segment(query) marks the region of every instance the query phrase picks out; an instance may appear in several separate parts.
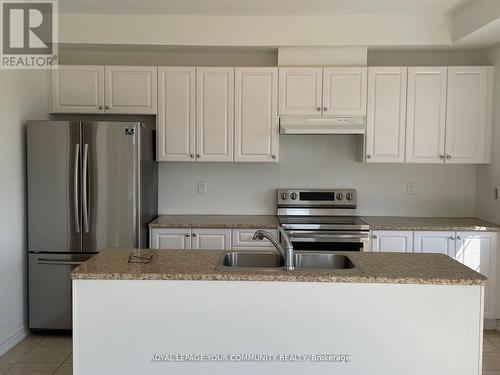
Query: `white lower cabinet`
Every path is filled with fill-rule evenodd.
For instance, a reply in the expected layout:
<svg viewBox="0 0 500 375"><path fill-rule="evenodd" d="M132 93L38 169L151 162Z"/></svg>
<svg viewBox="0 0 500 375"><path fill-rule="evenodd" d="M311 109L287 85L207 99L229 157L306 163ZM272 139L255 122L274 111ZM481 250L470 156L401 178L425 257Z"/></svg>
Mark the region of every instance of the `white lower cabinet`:
<svg viewBox="0 0 500 375"><path fill-rule="evenodd" d="M191 230L184 228L155 228L151 229L150 242L150 248L155 249L191 249Z"/></svg>
<svg viewBox="0 0 500 375"><path fill-rule="evenodd" d="M413 252L413 233L410 231L394 231L390 230L388 231L372 231L371 238L371 244L370 249L374 252Z"/></svg>
<svg viewBox="0 0 500 375"><path fill-rule="evenodd" d="M455 256L455 232L441 231L414 231L413 233L414 239L414 252L419 253L442 253L454 258Z"/></svg>
<svg viewBox="0 0 500 375"><path fill-rule="evenodd" d="M484 318L489 319L496 319L497 315L495 311L495 290L496 276L495 267L496 263L497 233L493 232L466 232L444 231L400 231L392 230L380 231L371 231L371 240L370 250L376 252L404 252L427 253L440 253L448 255L463 264L487 277L488 281L485 290Z"/></svg>
<svg viewBox="0 0 500 375"><path fill-rule="evenodd" d="M232 234L232 250L244 250L267 249L273 249L274 247L270 241L266 239L259 241L253 240L253 236L258 229L233 229ZM270 233L276 238L278 238L278 233L277 229L263 229Z"/></svg>
<svg viewBox="0 0 500 375"><path fill-rule="evenodd" d="M231 229L207 229L191 229L191 248L199 250L201 249L206 250L206 249L219 250L231 250Z"/></svg>

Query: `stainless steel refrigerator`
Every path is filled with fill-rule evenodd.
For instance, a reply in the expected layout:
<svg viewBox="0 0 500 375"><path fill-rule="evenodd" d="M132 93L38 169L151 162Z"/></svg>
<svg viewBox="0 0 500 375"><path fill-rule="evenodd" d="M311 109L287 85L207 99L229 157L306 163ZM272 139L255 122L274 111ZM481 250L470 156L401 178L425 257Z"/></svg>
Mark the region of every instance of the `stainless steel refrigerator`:
<svg viewBox="0 0 500 375"><path fill-rule="evenodd" d="M104 248L132 248L148 246L148 222L157 216L157 165L154 159L154 126L137 122L49 121L28 121L27 126L27 168L29 303L29 327L36 329L70 329L72 324L71 313L71 270Z"/></svg>

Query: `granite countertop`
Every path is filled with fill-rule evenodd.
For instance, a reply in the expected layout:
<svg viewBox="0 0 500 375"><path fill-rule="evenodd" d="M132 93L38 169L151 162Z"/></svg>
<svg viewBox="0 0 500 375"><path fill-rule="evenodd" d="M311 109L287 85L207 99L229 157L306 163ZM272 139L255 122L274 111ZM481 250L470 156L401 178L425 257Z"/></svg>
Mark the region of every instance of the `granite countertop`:
<svg viewBox="0 0 500 375"><path fill-rule="evenodd" d="M500 226L496 224L474 217L406 217L384 216L363 216L359 218L369 224L371 230L412 230L416 231L420 230L425 231L491 231L500 231Z"/></svg>
<svg viewBox="0 0 500 375"><path fill-rule="evenodd" d="M217 250L147 250L111 249L103 251L75 269L72 273L72 279L89 280L203 280L226 281L257 281L371 283L412 284L453 285L485 285L487 278L443 254L401 253L348 253L357 267L349 270L325 271L308 271L304 270L286 271L282 270L270 271L217 271L216 266L225 251ZM127 259L132 252L136 255L153 255L152 261L147 264L130 264Z"/></svg>
<svg viewBox="0 0 500 375"><path fill-rule="evenodd" d="M248 229L262 229L277 228L278 224L277 216L273 215L160 215L148 225L151 228L224 228L229 229L233 228Z"/></svg>

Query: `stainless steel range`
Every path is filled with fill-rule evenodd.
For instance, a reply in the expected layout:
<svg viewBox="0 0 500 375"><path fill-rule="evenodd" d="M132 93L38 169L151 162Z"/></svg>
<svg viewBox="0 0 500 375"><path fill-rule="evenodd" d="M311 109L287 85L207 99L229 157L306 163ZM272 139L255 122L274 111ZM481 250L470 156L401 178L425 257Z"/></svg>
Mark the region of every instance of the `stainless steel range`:
<svg viewBox="0 0 500 375"><path fill-rule="evenodd" d="M278 189L277 209L280 225L290 237L294 250L301 251L368 251L369 233L369 225L356 216L357 196L355 189Z"/></svg>

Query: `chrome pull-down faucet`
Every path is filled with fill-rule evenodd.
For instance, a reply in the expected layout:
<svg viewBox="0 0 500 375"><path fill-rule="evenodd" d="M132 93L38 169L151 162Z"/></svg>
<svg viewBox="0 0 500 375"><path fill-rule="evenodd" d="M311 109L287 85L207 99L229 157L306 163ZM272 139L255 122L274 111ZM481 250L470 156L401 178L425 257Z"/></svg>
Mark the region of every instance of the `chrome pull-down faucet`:
<svg viewBox="0 0 500 375"><path fill-rule="evenodd" d="M291 242L287 234L283 229L284 228L279 227L279 232L281 239L285 244L280 243L278 239L277 239L267 231L261 230L256 231L253 237L254 240L262 240L265 238L271 242L281 255L284 261L284 270L291 271L295 269L294 262L294 250Z"/></svg>

